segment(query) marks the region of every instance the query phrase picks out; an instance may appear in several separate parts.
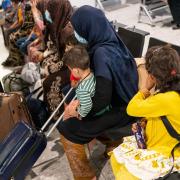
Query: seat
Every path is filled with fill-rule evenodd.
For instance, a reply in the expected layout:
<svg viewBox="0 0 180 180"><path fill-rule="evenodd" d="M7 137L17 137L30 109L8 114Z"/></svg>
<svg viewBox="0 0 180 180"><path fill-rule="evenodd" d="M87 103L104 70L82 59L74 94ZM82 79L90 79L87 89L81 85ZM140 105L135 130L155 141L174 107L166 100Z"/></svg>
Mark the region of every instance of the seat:
<svg viewBox="0 0 180 180"><path fill-rule="evenodd" d="M104 10L104 8L102 4L102 0L95 0L95 7L99 7L103 12Z"/></svg>
<svg viewBox="0 0 180 180"><path fill-rule="evenodd" d="M149 43L148 48L152 47L153 46L157 46L162 45L171 44L172 48L174 48L179 54L180 56L180 46L179 46L166 42L153 37L152 36L149 40Z"/></svg>
<svg viewBox="0 0 180 180"><path fill-rule="evenodd" d="M166 4L168 3L166 3L161 0L141 0L140 9L139 8L138 22L142 22L141 21L142 14L143 15L145 14L149 19L151 25L153 26L155 25L154 16L154 12L160 11L160 10L169 8L170 7Z"/></svg>
<svg viewBox="0 0 180 180"><path fill-rule="evenodd" d="M115 140L122 139L124 137L128 136L133 135L132 131L131 128L132 130L132 125L135 121L132 122L123 127L116 127L106 130L103 134L103 136L107 138L112 140L113 141L117 141Z"/></svg>
<svg viewBox="0 0 180 180"><path fill-rule="evenodd" d="M128 28L120 26L118 28L118 33L120 37L124 43L130 51L134 57L141 57L142 55L143 50L144 46L145 36L149 35L151 33L148 33L148 32L137 29L134 27L126 27Z"/></svg>

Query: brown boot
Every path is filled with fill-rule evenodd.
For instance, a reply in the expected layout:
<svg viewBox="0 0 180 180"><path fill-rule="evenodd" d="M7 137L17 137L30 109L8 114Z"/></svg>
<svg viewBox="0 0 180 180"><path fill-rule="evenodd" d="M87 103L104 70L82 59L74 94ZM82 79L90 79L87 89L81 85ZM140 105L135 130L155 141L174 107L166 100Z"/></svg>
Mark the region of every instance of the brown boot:
<svg viewBox="0 0 180 180"><path fill-rule="evenodd" d="M64 150L66 154L67 158L75 180L91 180L96 177L95 171L94 170L91 166L88 159L87 160L87 156L85 152L85 148L84 145L77 144L73 143L65 138L65 137L61 135L61 143L63 144Z"/></svg>

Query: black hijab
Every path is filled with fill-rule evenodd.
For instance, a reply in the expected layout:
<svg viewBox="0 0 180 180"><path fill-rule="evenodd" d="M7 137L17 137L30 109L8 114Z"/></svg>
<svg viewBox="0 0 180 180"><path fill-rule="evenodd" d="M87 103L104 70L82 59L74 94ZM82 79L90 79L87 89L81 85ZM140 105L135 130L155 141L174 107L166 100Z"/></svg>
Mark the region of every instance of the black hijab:
<svg viewBox="0 0 180 180"><path fill-rule="evenodd" d="M88 41L88 51L90 56L92 68L96 76L100 76L112 81L113 85L113 90L114 88L119 98L119 101L122 101L127 104L137 91L138 89L138 76L136 64L134 59L129 51L117 34L114 30L112 26L107 19L102 11L96 8L87 5L79 8L73 15L71 19L71 22L74 28L77 33Z"/></svg>

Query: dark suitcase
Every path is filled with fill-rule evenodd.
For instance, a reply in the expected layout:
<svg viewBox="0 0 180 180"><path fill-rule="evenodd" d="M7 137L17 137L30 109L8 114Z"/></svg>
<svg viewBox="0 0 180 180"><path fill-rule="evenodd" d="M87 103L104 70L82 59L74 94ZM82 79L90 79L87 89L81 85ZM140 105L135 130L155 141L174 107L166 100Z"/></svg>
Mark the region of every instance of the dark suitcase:
<svg viewBox="0 0 180 180"><path fill-rule="evenodd" d="M11 179L20 180L24 180L26 176L31 169L34 164L44 150L47 144L47 140L46 137L48 137L62 119L64 113L61 115L53 126L49 131L45 137L43 130L46 128L53 117L64 102L69 94L72 90L72 87L70 90L64 98L56 109L49 118L45 124L41 129L40 132L39 132L31 127L26 123L22 121L16 124L16 125L9 135L6 137L0 146L0 180L7 180Z"/></svg>
<svg viewBox="0 0 180 180"><path fill-rule="evenodd" d="M46 138L44 134L32 129L26 123L23 122L17 123L15 127L5 140L2 142L0 150L0 179L3 180L7 180L12 178L15 179L19 180L23 180L33 165L41 154L45 148L47 144L47 142Z"/></svg>

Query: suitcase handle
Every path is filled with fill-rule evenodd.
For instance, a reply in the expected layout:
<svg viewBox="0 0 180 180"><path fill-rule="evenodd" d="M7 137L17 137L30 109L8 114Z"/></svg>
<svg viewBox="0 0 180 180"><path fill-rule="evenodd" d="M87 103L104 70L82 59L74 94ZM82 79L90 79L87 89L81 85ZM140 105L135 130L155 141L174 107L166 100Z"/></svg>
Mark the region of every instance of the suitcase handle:
<svg viewBox="0 0 180 180"><path fill-rule="evenodd" d="M50 135L57 126L62 119L64 114L64 111L53 126L48 132L46 136L47 137L51 136ZM70 101L72 101L76 98L76 94L73 99ZM66 100L66 95L65 98ZM72 90L71 89L71 91L72 91ZM69 92L68 91L68 93L69 93ZM63 98L63 100L64 100L64 99Z"/></svg>
<svg viewBox="0 0 180 180"><path fill-rule="evenodd" d="M71 88L65 96L61 102L57 107L53 113L51 115L43 126L40 130L40 132L43 132L44 130L52 119L59 109L63 104L70 93L72 92L73 88ZM58 119L54 125L50 130L50 134L49 131L47 136L48 137L58 124L61 120L64 114L64 112ZM77 97L75 97L71 100L73 100Z"/></svg>
<svg viewBox="0 0 180 180"><path fill-rule="evenodd" d="M45 128L46 128L48 124L54 116L55 114L59 109L65 101L68 96L72 91L74 89L72 86L71 88L61 102L52 114L48 119L41 129L40 132L43 132ZM47 133L46 137L50 137L49 136L56 127L61 120L62 120L64 113L64 111L53 126ZM91 72L90 73L86 75L86 77L85 77L81 80L80 81L77 86L78 87L84 79L89 76ZM73 99L70 101L72 101L76 98L76 94Z"/></svg>

